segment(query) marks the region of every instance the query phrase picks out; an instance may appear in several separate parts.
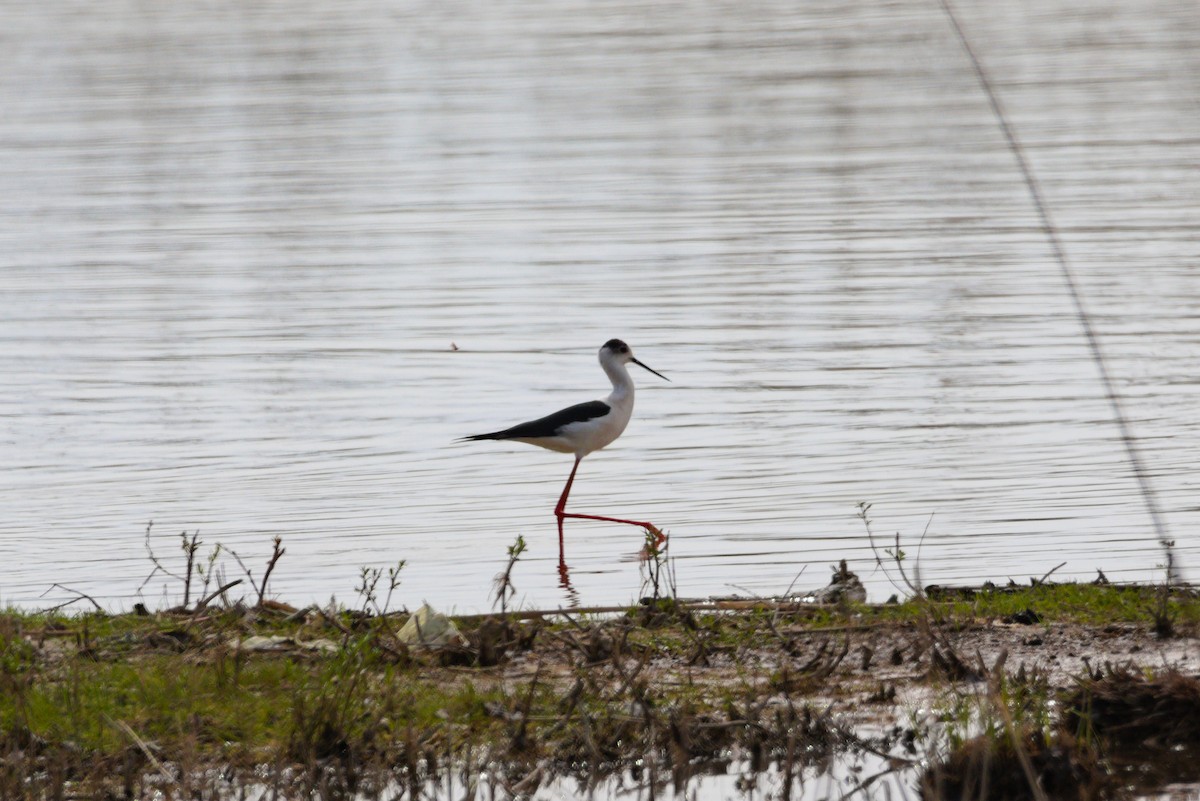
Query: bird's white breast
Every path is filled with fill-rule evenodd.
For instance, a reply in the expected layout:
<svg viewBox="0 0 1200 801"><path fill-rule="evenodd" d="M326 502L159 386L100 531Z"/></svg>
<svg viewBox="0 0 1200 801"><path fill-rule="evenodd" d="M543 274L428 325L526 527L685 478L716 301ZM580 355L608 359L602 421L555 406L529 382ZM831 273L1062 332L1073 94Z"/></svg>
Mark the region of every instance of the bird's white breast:
<svg viewBox="0 0 1200 801"><path fill-rule="evenodd" d="M615 441L623 432L631 419L633 407L632 396L628 396L615 398L611 396L604 401L611 409L607 415L582 422L569 424L562 432L562 437L572 445L571 451L581 456L603 448Z"/></svg>

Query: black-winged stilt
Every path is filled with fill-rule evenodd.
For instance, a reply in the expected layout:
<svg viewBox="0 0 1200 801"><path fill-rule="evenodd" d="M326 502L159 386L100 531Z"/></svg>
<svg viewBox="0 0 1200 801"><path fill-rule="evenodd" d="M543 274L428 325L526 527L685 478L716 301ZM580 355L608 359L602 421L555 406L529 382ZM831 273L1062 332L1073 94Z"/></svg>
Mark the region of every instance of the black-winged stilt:
<svg viewBox="0 0 1200 801"><path fill-rule="evenodd" d="M599 349L599 362L612 383L612 392L604 399L577 404L535 420L519 424L504 430L466 437L461 440L509 440L532 444L558 452L575 454L575 462L554 511L557 520L560 546L560 561L563 555L563 518L589 519L626 524L642 527L656 536L656 546L666 540L658 528L649 523L595 515L567 513L565 507L580 461L589 454L605 447L617 439L625 429L631 418L634 402L634 383L625 365L631 362L668 381L666 377L636 359L630 347L620 339L611 339Z"/></svg>

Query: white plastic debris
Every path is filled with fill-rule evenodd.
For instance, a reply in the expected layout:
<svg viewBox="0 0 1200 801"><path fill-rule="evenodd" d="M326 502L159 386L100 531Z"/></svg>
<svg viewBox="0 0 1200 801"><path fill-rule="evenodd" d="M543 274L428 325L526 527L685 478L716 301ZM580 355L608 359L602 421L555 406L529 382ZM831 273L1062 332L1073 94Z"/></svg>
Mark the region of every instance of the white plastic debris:
<svg viewBox="0 0 1200 801"><path fill-rule="evenodd" d="M466 641L449 617L434 610L427 604L423 604L409 619L397 635L400 641L410 646L419 645L432 648L466 645Z"/></svg>
<svg viewBox="0 0 1200 801"><path fill-rule="evenodd" d="M239 640L235 638L229 641L229 645L235 649L239 648L244 651L288 653L286 652L302 651L337 652L338 644L326 639L319 639L307 641L300 641L293 638L282 636L266 636L256 635Z"/></svg>

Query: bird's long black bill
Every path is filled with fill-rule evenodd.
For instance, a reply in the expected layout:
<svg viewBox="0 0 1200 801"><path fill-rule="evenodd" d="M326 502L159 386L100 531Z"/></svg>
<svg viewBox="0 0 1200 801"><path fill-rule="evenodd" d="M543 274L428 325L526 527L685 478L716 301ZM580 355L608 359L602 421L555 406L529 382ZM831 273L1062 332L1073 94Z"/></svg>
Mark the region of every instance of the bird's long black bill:
<svg viewBox="0 0 1200 801"><path fill-rule="evenodd" d="M670 381L667 377L649 367L635 358L634 357L631 361L646 370L663 379L663 380Z"/></svg>

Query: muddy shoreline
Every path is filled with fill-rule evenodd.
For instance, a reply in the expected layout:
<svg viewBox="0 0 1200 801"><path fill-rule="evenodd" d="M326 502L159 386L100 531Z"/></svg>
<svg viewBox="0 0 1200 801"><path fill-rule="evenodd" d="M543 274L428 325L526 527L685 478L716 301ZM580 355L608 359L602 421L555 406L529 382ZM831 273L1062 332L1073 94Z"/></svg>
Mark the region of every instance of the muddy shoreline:
<svg viewBox="0 0 1200 801"><path fill-rule="evenodd" d="M1190 781L1200 729L1177 720L1200 720L1196 632L1200 614L1194 593L1071 584L971 591L875 606L851 602L815 604L758 599L690 604L661 597L616 613L590 614L559 610L445 620L347 610L296 609L277 603L125 615L1 613L0 797L142 798L159 794L233 798L248 786L328 797L443 797L443 776L487 777L493 797L528 797L565 775L586 790L614 776L678 792L714 771L773 772L781 797L803 797L802 782L839 762L867 757L889 779L915 796L1101 798L1135 797L1169 781ZM849 794L870 798L885 782L878 776Z"/></svg>

